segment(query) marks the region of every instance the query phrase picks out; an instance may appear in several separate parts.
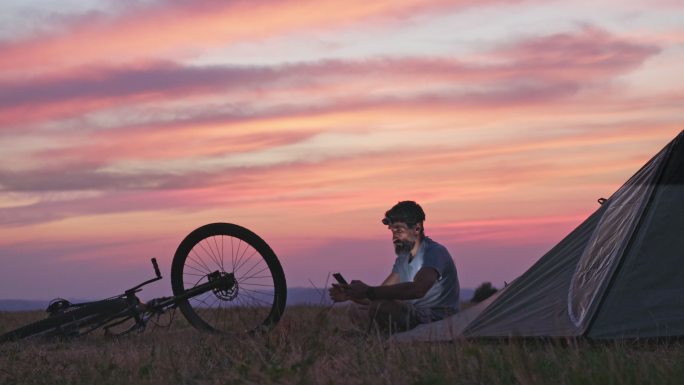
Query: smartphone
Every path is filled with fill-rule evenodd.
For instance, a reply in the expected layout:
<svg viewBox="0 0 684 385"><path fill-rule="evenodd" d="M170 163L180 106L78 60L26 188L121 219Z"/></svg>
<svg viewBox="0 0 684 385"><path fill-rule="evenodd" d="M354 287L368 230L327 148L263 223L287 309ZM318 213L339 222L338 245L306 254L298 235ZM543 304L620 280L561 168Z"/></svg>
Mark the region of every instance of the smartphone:
<svg viewBox="0 0 684 385"><path fill-rule="evenodd" d="M340 273L334 273L333 276L338 283L341 284L347 285L348 284L346 280L344 278Z"/></svg>

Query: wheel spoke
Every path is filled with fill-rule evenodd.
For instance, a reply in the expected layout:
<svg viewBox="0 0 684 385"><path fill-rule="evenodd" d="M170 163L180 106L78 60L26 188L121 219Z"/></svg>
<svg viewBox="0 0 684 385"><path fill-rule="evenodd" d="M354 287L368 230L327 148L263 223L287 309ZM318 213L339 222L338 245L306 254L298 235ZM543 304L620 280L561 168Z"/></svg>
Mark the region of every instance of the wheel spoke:
<svg viewBox="0 0 684 385"><path fill-rule="evenodd" d="M213 250L211 248L211 243L207 241L205 240L207 239L204 240L198 244L200 247L209 258L219 267L220 267L220 265L217 261L216 257ZM206 242L208 246L207 247L203 246ZM207 248L208 247L210 251L207 251Z"/></svg>
<svg viewBox="0 0 684 385"><path fill-rule="evenodd" d="M248 274L258 265L263 262L264 262L263 259L258 259L257 262L244 273L243 276ZM268 268L268 267L269 266L265 267Z"/></svg>
<svg viewBox="0 0 684 385"><path fill-rule="evenodd" d="M219 248L216 240L217 236L212 236L210 242L209 239L205 239L206 242L210 250L213 257L212 259L220 270L223 271L223 267L222 269L220 254L221 252ZM213 248L212 246L212 242L214 246Z"/></svg>
<svg viewBox="0 0 684 385"><path fill-rule="evenodd" d="M194 248L192 251L196 258L197 257L201 262L201 263L194 259L195 258L190 258L199 265L206 269L206 272L209 273L212 271L204 261L200 255L198 255L196 250Z"/></svg>
<svg viewBox="0 0 684 385"><path fill-rule="evenodd" d="M244 256L247 252L249 247L246 247L238 259L237 266L234 266L234 272L236 272L256 253L257 253L257 250L255 249L250 256L245 259L244 262L242 261Z"/></svg>
<svg viewBox="0 0 684 385"><path fill-rule="evenodd" d="M241 282L243 282L250 279L259 279L268 278L272 278L272 276L270 275L266 276L258 276L240 277L239 280Z"/></svg>
<svg viewBox="0 0 684 385"><path fill-rule="evenodd" d="M222 246L220 249L218 243L216 235L214 238L213 236L214 243L216 247L217 255L217 261L220 267L222 272L226 270L224 269L223 264L223 257ZM221 241L223 237L224 236L221 236Z"/></svg>
<svg viewBox="0 0 684 385"><path fill-rule="evenodd" d="M224 236L222 233L221 238L221 247L220 251L221 265L221 269L224 273L225 272L224 261L225 250L224 247Z"/></svg>
<svg viewBox="0 0 684 385"><path fill-rule="evenodd" d="M235 268L234 272L237 273L239 269L247 263L257 252L257 250L254 250L251 255L244 260L239 266Z"/></svg>
<svg viewBox="0 0 684 385"><path fill-rule="evenodd" d="M186 265L185 267L189 268L198 272L202 273L204 273L200 275L202 276L206 276L209 272L204 271L200 270L195 267L191 265ZM191 273L187 273L185 274L189 274Z"/></svg>
<svg viewBox="0 0 684 385"><path fill-rule="evenodd" d="M241 248L242 244L242 240L240 239L238 239L238 243L236 248L234 252L234 258L235 260L232 267L234 273L237 264L239 264Z"/></svg>
<svg viewBox="0 0 684 385"><path fill-rule="evenodd" d="M231 267L233 272L234 272L235 260L234 243L235 242L233 242L235 238L233 237L231 237L231 260L232 264Z"/></svg>

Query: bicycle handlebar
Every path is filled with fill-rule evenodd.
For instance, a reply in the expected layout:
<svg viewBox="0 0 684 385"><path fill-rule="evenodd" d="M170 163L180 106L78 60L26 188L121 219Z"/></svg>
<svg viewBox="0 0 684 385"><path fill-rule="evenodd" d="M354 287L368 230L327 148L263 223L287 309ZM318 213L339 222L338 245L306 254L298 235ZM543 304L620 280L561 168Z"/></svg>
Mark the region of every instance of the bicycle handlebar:
<svg viewBox="0 0 684 385"><path fill-rule="evenodd" d="M155 271L156 277L160 279L162 278L159 267L158 266L156 258L152 258L151 260Z"/></svg>
<svg viewBox="0 0 684 385"><path fill-rule="evenodd" d="M162 279L162 277L157 263L156 258L152 258L151 260L155 271L156 277L152 279L146 281L128 290L126 290L125 295L129 295L138 291L142 287L150 283L155 282Z"/></svg>

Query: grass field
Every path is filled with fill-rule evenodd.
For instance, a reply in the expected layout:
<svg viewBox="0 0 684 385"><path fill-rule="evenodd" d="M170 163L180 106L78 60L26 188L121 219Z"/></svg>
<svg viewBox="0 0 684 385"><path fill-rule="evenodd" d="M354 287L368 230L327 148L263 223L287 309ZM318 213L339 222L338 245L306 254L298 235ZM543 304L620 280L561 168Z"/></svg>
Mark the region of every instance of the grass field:
<svg viewBox="0 0 684 385"><path fill-rule="evenodd" d="M0 344L0 384L244 384L532 384L684 384L684 343L653 344L617 343L606 344L537 342L489 342L467 341L437 344L418 343L406 344L390 343L383 336L354 333L342 310L319 307L289 307L284 318L272 332L263 336L236 339L199 333L190 327L178 313L170 329L159 329L115 339L105 338L99 333L68 341L49 340ZM43 312L0 313L0 333L45 316Z"/></svg>

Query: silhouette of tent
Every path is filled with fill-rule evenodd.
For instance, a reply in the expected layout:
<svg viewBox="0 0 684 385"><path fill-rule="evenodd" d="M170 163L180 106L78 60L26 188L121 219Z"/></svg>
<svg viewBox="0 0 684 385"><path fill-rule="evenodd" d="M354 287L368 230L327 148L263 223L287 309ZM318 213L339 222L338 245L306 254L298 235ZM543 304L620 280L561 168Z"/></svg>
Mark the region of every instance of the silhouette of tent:
<svg viewBox="0 0 684 385"><path fill-rule="evenodd" d="M547 253L525 273L486 301L445 320L424 325L394 336L394 340L448 340L464 337L587 337L593 339L644 338L684 336L684 130L608 199L594 213Z"/></svg>

